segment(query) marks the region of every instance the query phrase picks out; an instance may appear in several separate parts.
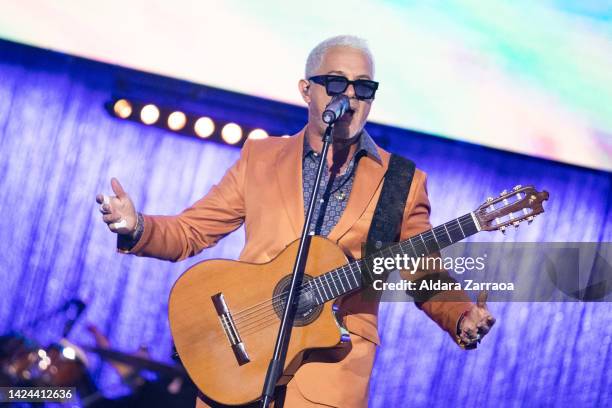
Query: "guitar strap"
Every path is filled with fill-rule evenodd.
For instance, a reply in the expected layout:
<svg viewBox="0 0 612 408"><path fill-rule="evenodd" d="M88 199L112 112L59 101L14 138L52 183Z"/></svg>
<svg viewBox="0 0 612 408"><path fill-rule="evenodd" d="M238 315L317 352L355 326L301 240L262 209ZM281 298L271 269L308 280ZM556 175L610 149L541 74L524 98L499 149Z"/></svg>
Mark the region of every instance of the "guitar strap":
<svg viewBox="0 0 612 408"><path fill-rule="evenodd" d="M415 170L415 163L398 155L391 154L389 165L384 177L384 183L382 189L374 214L368 234L367 241L368 247L379 249L384 245L398 240L402 220L407 198L412 182Z"/></svg>

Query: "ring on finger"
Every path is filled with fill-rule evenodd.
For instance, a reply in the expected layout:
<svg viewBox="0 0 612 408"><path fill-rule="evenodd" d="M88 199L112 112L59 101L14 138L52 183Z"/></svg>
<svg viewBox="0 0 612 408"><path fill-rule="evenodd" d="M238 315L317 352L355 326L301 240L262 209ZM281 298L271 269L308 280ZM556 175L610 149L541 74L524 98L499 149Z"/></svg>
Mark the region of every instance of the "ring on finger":
<svg viewBox="0 0 612 408"><path fill-rule="evenodd" d="M125 219L121 219L116 222L109 224L109 227L111 227L111 229L118 230L116 229L127 227L127 222Z"/></svg>

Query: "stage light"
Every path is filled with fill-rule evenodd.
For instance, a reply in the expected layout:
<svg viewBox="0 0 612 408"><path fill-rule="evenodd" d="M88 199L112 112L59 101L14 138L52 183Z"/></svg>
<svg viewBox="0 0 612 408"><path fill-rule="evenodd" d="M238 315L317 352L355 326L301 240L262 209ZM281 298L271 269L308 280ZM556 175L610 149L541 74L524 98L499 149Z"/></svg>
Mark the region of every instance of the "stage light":
<svg viewBox="0 0 612 408"><path fill-rule="evenodd" d="M229 144L236 144L241 140L242 136L242 130L240 126L234 123L227 123L223 128L221 133L224 141Z"/></svg>
<svg viewBox="0 0 612 408"><path fill-rule="evenodd" d="M284 138L288 138L291 136L286 134L280 137Z"/></svg>
<svg viewBox="0 0 612 408"><path fill-rule="evenodd" d="M201 117L195 122L194 129L195 133L201 138L207 138L213 134L215 127L214 123L211 118L205 117Z"/></svg>
<svg viewBox="0 0 612 408"><path fill-rule="evenodd" d="M132 113L132 106L130 102L124 99L121 99L116 101L113 107L113 109L116 115L121 118L124 119L128 118Z"/></svg>
<svg viewBox="0 0 612 408"><path fill-rule="evenodd" d="M177 131L182 129L185 125L187 120L186 116L183 112L177 111L175 111L168 116L168 121L167 119L168 127L172 130Z"/></svg>
<svg viewBox="0 0 612 408"><path fill-rule="evenodd" d="M268 133L265 130L261 129L255 129L249 133L248 139L258 140L261 139L265 139L269 137Z"/></svg>
<svg viewBox="0 0 612 408"><path fill-rule="evenodd" d="M74 348L70 347L66 347L62 349L62 355L67 359L71 360L75 360L76 356L76 352Z"/></svg>
<svg viewBox="0 0 612 408"><path fill-rule="evenodd" d="M144 106L141 110L140 115L141 120L144 124L151 125L155 123L159 118L160 114L159 110L154 104L149 104Z"/></svg>

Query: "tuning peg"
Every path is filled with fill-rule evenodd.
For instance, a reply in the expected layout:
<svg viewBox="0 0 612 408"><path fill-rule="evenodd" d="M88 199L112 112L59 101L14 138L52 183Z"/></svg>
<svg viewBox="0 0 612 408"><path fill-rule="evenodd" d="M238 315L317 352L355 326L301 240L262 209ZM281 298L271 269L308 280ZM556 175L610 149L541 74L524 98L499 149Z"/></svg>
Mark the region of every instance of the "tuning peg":
<svg viewBox="0 0 612 408"><path fill-rule="evenodd" d="M500 226L500 231L503 232L501 233L505 235L506 230L506 226L502 226L501 228Z"/></svg>
<svg viewBox="0 0 612 408"><path fill-rule="evenodd" d="M516 221L511 224L516 228L518 228L520 223L520 221Z"/></svg>
<svg viewBox="0 0 612 408"><path fill-rule="evenodd" d="M489 202L491 202L495 199L492 197L487 197L486 201Z"/></svg>
<svg viewBox="0 0 612 408"><path fill-rule="evenodd" d="M533 222L534 218L534 216L531 216L527 217L527 221L529 225L530 224Z"/></svg>
<svg viewBox="0 0 612 408"><path fill-rule="evenodd" d="M516 185L513 189L514 191L518 190L523 186L519 184L520 185Z"/></svg>
<svg viewBox="0 0 612 408"><path fill-rule="evenodd" d="M500 194L500 196L506 195L507 194L507 190L505 188Z"/></svg>

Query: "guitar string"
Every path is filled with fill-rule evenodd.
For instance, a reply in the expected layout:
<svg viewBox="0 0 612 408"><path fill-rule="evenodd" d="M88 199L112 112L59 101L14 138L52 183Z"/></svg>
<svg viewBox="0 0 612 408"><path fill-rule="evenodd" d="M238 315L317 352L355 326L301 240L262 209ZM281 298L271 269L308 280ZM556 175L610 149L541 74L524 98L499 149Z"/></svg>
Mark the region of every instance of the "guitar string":
<svg viewBox="0 0 612 408"><path fill-rule="evenodd" d="M258 332L264 328L278 321L278 317L273 308L269 308L270 304L278 305L280 303L284 303L288 290L268 300L235 313L240 316L240 325L241 331L239 334L243 336L249 336ZM467 214L463 216L433 228L418 235L403 241L395 244L402 251L409 249L408 244L410 244L414 253L415 249L412 240L420 236L427 251L427 243L435 242L439 248L439 243L435 235L443 232L434 230L443 228L453 244L450 232L461 230L463 237L456 242L460 241L467 237L463 231L463 227L468 226L471 220L471 214ZM325 286L327 286L333 297L323 302L324 303L340 295L334 295L333 289L330 280L338 290L337 282L342 282L342 278L338 272L342 272L347 279L347 283L349 283L347 271L344 269L348 268L355 280L355 272L350 266L353 262L351 262L315 278L324 278L327 282L321 281L320 286L315 280L314 284L316 289L322 288L326 297ZM246 318L245 312L257 307L260 310L249 311L248 316L258 312L258 316L250 319ZM300 289L304 289L306 285L310 285L309 291L313 292L312 285L313 279L302 285ZM340 277L331 279L334 271ZM392 246L384 249L389 250L392 256L391 250ZM359 288L355 288L343 293L344 294ZM453 226L447 227L451 222ZM360 262L362 260L358 260L354 262Z"/></svg>
<svg viewBox="0 0 612 408"><path fill-rule="evenodd" d="M279 322L278 316L274 309L275 308L267 308L266 310L259 313L256 319L250 319L250 321L236 325L240 335L246 337L257 333L267 327L275 323ZM348 273L342 268L339 269L344 273L344 276L348 278ZM276 305L283 304L285 299L281 299ZM333 292L329 284L332 296L336 297ZM354 273L354 271L349 268L350 273ZM351 290L352 291L360 288L355 288ZM348 293L351 291L344 292Z"/></svg>
<svg viewBox="0 0 612 408"><path fill-rule="evenodd" d="M244 334L251 333L253 329L262 324L267 327L266 321L272 323L279 320L275 308L285 303L286 296L287 292L283 292L284 298L273 302L274 303L272 307L269 306L261 308L256 315L249 318L243 318L236 323L237 328ZM348 285L350 282L349 271L356 282L355 272L350 266L346 267L335 269L336 276L331 275L330 273L326 274L327 278L322 275L325 280L321 280L321 288L327 286L333 298L340 295L340 291L337 282L343 287L344 294L348 292L343 286L342 281L344 277ZM312 284L306 291L306 293L313 292ZM332 282L336 289L337 295L332 286ZM349 287L350 291L357 289ZM327 298L327 291L323 290ZM317 287L316 282L314 287Z"/></svg>
<svg viewBox="0 0 612 408"><path fill-rule="evenodd" d="M273 307L269 307L263 310L262 310L254 317L235 325L240 335L245 337L257 333L272 324L279 322L279 317L276 311ZM284 304L284 299L276 303L277 305ZM347 271L344 271L344 276L348 277ZM355 288L351 290L352 291L360 288ZM330 288L330 292L334 295L334 294ZM313 289L309 289L310 292ZM351 291L344 292L348 293Z"/></svg>
<svg viewBox="0 0 612 408"><path fill-rule="evenodd" d="M245 320L250 315L257 312L260 309L269 307L278 300L284 303L288 291L285 291L277 295L258 304L251 306L233 314L234 320L236 322ZM326 289L327 287L333 296L333 288L331 284L332 282L337 287L337 283L341 281L342 277L336 279L334 276L333 280L328 274L347 268L352 271L350 266L353 262L351 262L333 270L317 277L326 279L327 281L318 283L313 279L303 284L300 288L300 290L306 289L306 285L312 286L311 282L313 282L316 290L322 289L326 297L327 295ZM427 237L426 242L424 239L425 247L427 242L431 243L438 242L433 233L433 228L419 235L425 236L429 233L432 237ZM407 240L394 244L399 246L401 250L405 250ZM450 232L454 232L460 229L456 227L446 228ZM465 226L467 225L464 221L461 225ZM385 248L385 250L389 250L392 248ZM323 277L328 275L328 279ZM348 276L345 272L344 276ZM256 308L258 310L250 310ZM354 262L359 262L360 260Z"/></svg>
<svg viewBox="0 0 612 408"><path fill-rule="evenodd" d="M442 234L442 230L435 234L435 229L440 229L444 228L446 234L452 241L452 237L450 237L450 232L454 232L461 230L463 237L456 242L463 240L467 237L462 228L469 225L471 221L473 224L472 213L468 213L455 219L432 228L422 233L400 242L393 244L400 247L401 251L405 249L401 245L411 244L413 251L415 250L414 246L411 241L420 236L427 250L427 242L436 242L439 251L439 243L436 237L437 233ZM254 308L266 308L277 299L285 296L289 292L284 292L273 297L239 311L234 314L237 320L244 319L246 316L239 316ZM360 261L362 260L357 260L331 271L318 277L319 278L338 269L340 269L348 266L349 268L351 263ZM335 277L332 281L337 288L336 282L341 282L341 278L336 280ZM316 289L325 288L323 281ZM326 284L332 294L333 295L331 284ZM446 227L447 224L452 224L452 227ZM304 290L305 284L299 288ZM257 311L252 311L247 314L255 313ZM431 237L427 237L427 233L431 235ZM456 223L459 227L454 226Z"/></svg>
<svg viewBox="0 0 612 408"><path fill-rule="evenodd" d="M267 308L267 310L260 312L256 318L244 323L239 324L235 322L238 333L241 337L245 337L257 333L264 328L267 327L276 322L278 322L277 316L273 308ZM345 276L349 275L344 270ZM288 292L284 292L285 294ZM278 302L279 304L282 302Z"/></svg>
<svg viewBox="0 0 612 408"><path fill-rule="evenodd" d="M240 335L248 335L253 334L265 327L266 327L275 322L278 322L277 314L273 307L270 307L260 312L257 317L249 319L246 323L243 321L235 325L239 331ZM349 268L348 271L343 268L339 268L339 272L342 272L346 278L348 283L348 272L354 274L353 270ZM283 304L285 299L282 299L273 306L277 306ZM357 287L343 293L345 294L358 289L360 289ZM336 297L331 288L331 284L327 284L330 286L330 291L334 297ZM343 278L339 278L336 282L340 281ZM308 289L307 292L312 291L312 289ZM258 328L262 323L264 325ZM328 282L330 279L327 279Z"/></svg>
<svg viewBox="0 0 612 408"><path fill-rule="evenodd" d="M338 276L339 272L343 273L344 277L348 278L346 267L354 275L351 266L350 266L353 262L351 262L316 278L323 278L319 284L313 279L303 284L300 289L305 289L308 284L310 287L309 291L315 292L312 288L314 281L314 286L317 290L322 289L327 298L327 293L325 290L326 286L330 293L334 296L334 291L332 284L336 287L336 292L339 292L337 283L342 282L343 276ZM261 314L262 309L273 310L273 306L284 303L288 291L284 292L258 304L245 309L233 315L235 323L243 323L249 319L247 316L257 313ZM426 246L426 242L436 242L439 248L438 241L433 231L443 226L439 226L420 234ZM406 240L396 244L400 250L404 250L410 240ZM468 224L464 221L471 221L471 217L470 219L459 222L459 219L450 222L458 221L455 224L465 226ZM451 227L449 230L448 226L446 229L449 233L457 231L461 228L455 227ZM389 250L392 255L391 248L385 248L385 250ZM333 272L336 272L336 276L333 276ZM257 310L250 310L257 307ZM245 314L246 310L250 313ZM412 237L411 240L417 237ZM428 233L431 236L427 236ZM360 260L354 262L359 262Z"/></svg>
<svg viewBox="0 0 612 408"><path fill-rule="evenodd" d="M236 327L242 330L246 330L248 331L251 327L250 326L259 324L262 320L266 320L270 317L277 315L275 308L277 306L284 305L286 299L281 299L275 303L272 307L265 308L265 310L261 310L256 317L252 318L236 323ZM348 277L347 271L342 270L344 276ZM312 289L308 289L305 293L312 292ZM357 290L357 287L350 290ZM320 304L315 305L319 306ZM273 319L273 321L277 319Z"/></svg>
<svg viewBox="0 0 612 408"><path fill-rule="evenodd" d="M240 335L245 337L256 334L265 328L270 326L271 324L278 323L278 317L272 309L268 308L267 313L265 312L260 313L257 320L253 320L240 326ZM396 244L403 250L403 246L404 247L408 248L407 244L410 243L406 240ZM345 277L348 277L345 267L349 265L348 263L342 267L337 269L343 272ZM338 295L334 295L333 290L330 283L322 283L329 287L330 291L335 298ZM431 229L422 234L424 235L428 232L431 232ZM351 273L355 272L350 268L348 268ZM449 231L457 230L455 228L448 230ZM390 249L392 248L385 248L385 250ZM333 281L338 282L335 278ZM431 242L431 238L427 240ZM330 274L329 272L324 275ZM328 282L331 279L327 279ZM288 292L284 292L285 295ZM434 235L432 232L432 237Z"/></svg>
<svg viewBox="0 0 612 408"><path fill-rule="evenodd" d="M351 291L359 287L352 287L351 278L357 285L359 281L359 276L350 263L335 269L306 282L303 283L300 289L306 296L310 295L314 296L316 302L318 303L324 299L327 301L328 293L331 293L332 298L340 295L340 287L343 287L343 294L347 292L343 282L346 282ZM242 313L239 318L235 318L235 322L240 323L248 321L258 317L262 311L271 310L277 306L285 303L288 291L283 291L282 293L267 300L255 310L246 313Z"/></svg>

